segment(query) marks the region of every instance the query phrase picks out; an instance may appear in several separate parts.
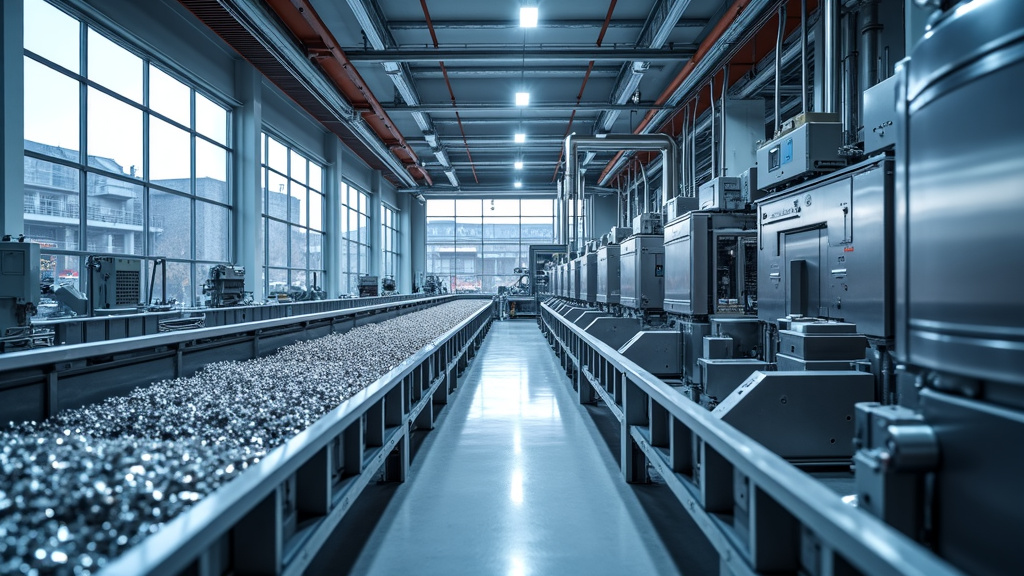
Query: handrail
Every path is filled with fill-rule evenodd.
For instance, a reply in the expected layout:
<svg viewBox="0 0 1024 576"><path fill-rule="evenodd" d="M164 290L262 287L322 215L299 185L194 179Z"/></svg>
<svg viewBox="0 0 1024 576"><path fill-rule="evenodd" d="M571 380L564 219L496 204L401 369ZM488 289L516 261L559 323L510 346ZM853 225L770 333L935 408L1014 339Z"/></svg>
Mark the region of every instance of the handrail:
<svg viewBox="0 0 1024 576"><path fill-rule="evenodd" d="M867 575L894 574L923 576L956 575L959 571L911 539L874 516L844 503L838 495L807 474L730 425L716 418L710 413L582 329L558 314L546 303L542 303L543 322L555 321L611 365L631 383L743 474L755 485L830 547ZM708 525L702 525L703 530L721 530ZM632 438L632 430L627 429L624 438ZM580 370L584 369L583 360L579 358ZM692 506L683 506L693 515Z"/></svg>

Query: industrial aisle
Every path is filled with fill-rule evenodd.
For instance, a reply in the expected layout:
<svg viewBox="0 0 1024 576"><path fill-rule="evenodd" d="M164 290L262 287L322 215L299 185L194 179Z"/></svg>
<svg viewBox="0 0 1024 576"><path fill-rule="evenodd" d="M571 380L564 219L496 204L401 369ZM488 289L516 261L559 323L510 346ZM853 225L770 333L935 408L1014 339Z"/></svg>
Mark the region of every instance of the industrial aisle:
<svg viewBox="0 0 1024 576"><path fill-rule="evenodd" d="M399 487L350 572L362 575L459 575L678 574L678 570L631 487L624 482L594 424L572 397L569 384L535 322L518 321L495 322L479 353L460 383L460 389L439 426L426 440L406 483Z"/></svg>

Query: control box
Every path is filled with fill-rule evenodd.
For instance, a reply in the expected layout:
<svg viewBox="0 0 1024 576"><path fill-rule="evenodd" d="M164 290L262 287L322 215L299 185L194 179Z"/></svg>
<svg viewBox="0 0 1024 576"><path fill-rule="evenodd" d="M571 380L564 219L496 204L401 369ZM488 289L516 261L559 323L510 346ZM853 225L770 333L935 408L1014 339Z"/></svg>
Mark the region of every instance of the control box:
<svg viewBox="0 0 1024 576"><path fill-rule="evenodd" d="M776 189L793 180L833 171L846 166L846 162L840 155L839 151L843 143L841 122L809 122L800 125L791 131L767 143L757 150L758 175L757 180L760 189Z"/></svg>

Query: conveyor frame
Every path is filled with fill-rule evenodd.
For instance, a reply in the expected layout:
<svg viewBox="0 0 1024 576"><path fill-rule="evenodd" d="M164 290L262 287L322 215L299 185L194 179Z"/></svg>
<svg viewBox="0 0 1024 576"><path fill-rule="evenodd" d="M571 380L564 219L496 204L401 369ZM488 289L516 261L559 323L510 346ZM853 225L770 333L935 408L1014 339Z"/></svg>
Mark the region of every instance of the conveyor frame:
<svg viewBox="0 0 1024 576"><path fill-rule="evenodd" d="M433 429L439 410L455 390L459 373L464 370L481 344L493 317L493 305L485 306L482 300L480 310L334 409L304 431L277 448L253 467L162 527L160 531L106 565L100 574L147 574L154 575L246 573L302 574L365 487L382 474L384 481L404 481L410 462L410 435L413 430ZM282 510L287 502L304 513L296 529L290 532ZM332 478L332 473L343 465L346 477ZM342 454L342 462L334 461L337 453Z"/></svg>
<svg viewBox="0 0 1024 576"><path fill-rule="evenodd" d="M648 463L663 479L718 552L723 574L744 575L775 572L815 574L821 576L859 573L876 575L895 574L924 576L953 575L961 573L934 554L874 516L843 503L838 494L690 400L554 311L547 303L543 303L539 323L571 379L581 403L592 403L599 398L620 422L620 466L626 482L645 482Z"/></svg>

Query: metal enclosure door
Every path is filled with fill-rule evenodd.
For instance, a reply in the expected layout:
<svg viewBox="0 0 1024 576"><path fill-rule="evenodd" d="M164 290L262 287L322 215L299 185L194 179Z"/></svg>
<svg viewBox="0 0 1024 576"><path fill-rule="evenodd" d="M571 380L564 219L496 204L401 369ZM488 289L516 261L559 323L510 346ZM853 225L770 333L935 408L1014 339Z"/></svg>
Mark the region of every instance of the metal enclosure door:
<svg viewBox="0 0 1024 576"><path fill-rule="evenodd" d="M665 232L665 291L664 306L667 311L684 315L707 314L706 305L700 304L707 301L706 290L701 299L701 294L694 294L696 271L706 267L706 257L699 262L694 262L693 254L699 255L706 253L706 235L694 231L694 227L703 227L706 233L706 219L692 212L668 225ZM698 293L701 285L697 283Z"/></svg>
<svg viewBox="0 0 1024 576"><path fill-rule="evenodd" d="M577 300L580 300L581 291L580 288L581 272L580 268L581 264L581 260L578 258L571 262L571 274L570 297Z"/></svg>
<svg viewBox="0 0 1024 576"><path fill-rule="evenodd" d="M620 263L620 303L624 306L630 308L638 308L640 299L638 289L639 237L631 237L622 244Z"/></svg>
<svg viewBox="0 0 1024 576"><path fill-rule="evenodd" d="M814 229L782 234L782 245L784 286L785 314L808 316L819 316L821 311L820 270L822 239L826 231L821 229Z"/></svg>

